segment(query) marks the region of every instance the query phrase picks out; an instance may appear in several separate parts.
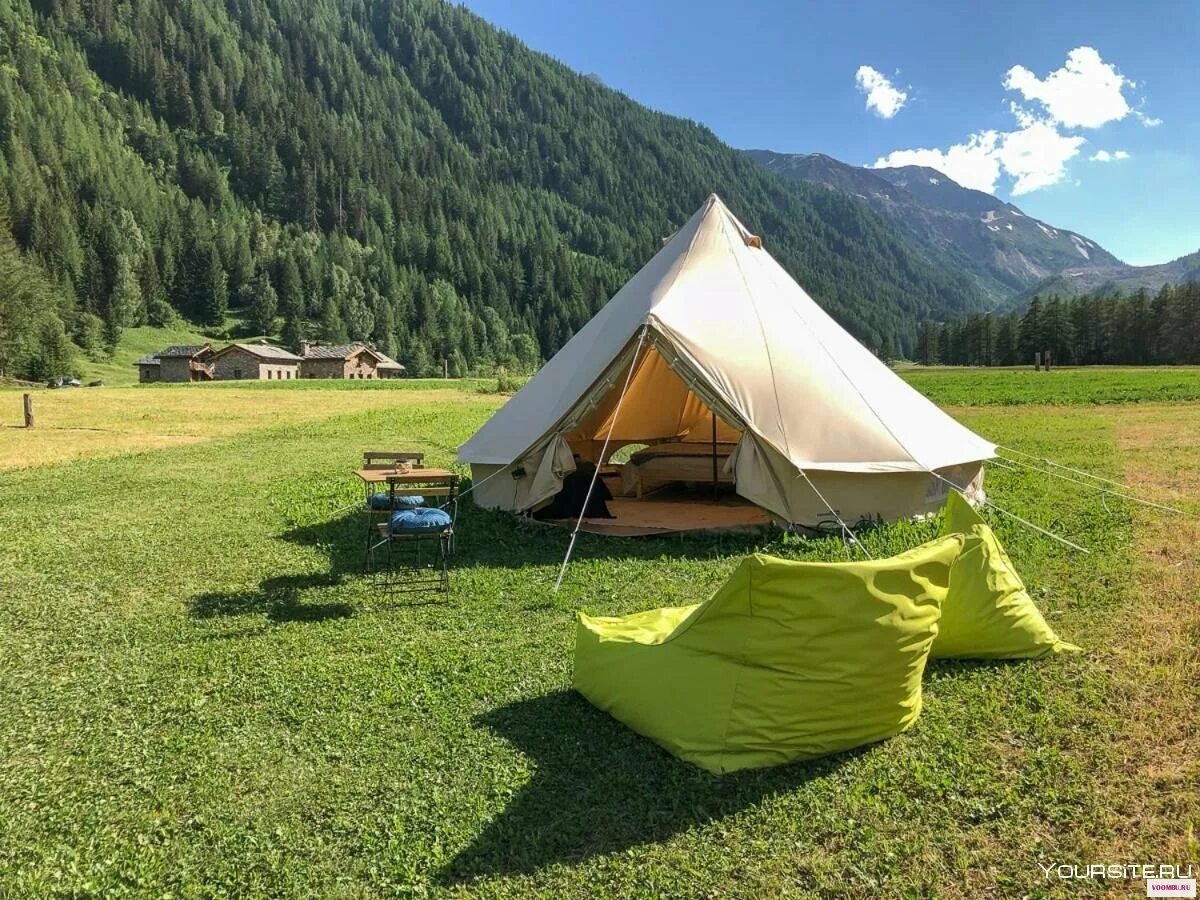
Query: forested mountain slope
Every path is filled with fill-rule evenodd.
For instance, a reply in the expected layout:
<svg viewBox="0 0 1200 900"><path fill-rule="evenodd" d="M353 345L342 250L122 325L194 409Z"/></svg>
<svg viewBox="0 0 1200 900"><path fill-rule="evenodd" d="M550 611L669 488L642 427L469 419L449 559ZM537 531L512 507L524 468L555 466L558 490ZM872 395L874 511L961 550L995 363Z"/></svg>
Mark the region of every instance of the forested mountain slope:
<svg viewBox="0 0 1200 900"><path fill-rule="evenodd" d="M9 372L46 370L37 348L66 329L81 347L98 354L128 326L169 321L177 312L198 323L222 323L233 305L268 333L282 325L282 338L365 339L398 356L418 375L446 357L456 373L501 362L526 369L556 350L713 190L719 193L809 291L868 345L912 348L918 321L978 308L982 300L972 281L922 260L907 238L857 199L821 187L788 182L758 166L695 123L656 113L530 49L465 10L433 0L3 0L0 4L0 195L7 199L15 242L48 283L19 309L0 310Z"/></svg>

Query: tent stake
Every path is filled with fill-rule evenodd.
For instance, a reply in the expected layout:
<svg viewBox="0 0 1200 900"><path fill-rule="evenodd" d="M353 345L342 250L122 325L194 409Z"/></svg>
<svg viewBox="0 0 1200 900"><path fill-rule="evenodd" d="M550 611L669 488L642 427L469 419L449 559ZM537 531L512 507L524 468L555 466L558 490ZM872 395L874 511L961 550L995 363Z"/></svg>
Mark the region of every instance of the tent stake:
<svg viewBox="0 0 1200 900"><path fill-rule="evenodd" d="M579 517L572 533L568 548L554 586L554 594L559 591L584 517L602 465L604 461L609 443L619 415L623 401L635 370L646 335L647 327L643 324L637 346L633 355L628 373L608 428L599 459L599 463L595 465L593 474Z"/></svg>
<svg viewBox="0 0 1200 900"><path fill-rule="evenodd" d="M868 560L874 559L858 538L821 492L817 488L803 468L798 468L799 476L803 476L809 486L839 523L844 537L849 536L851 544L858 547Z"/></svg>

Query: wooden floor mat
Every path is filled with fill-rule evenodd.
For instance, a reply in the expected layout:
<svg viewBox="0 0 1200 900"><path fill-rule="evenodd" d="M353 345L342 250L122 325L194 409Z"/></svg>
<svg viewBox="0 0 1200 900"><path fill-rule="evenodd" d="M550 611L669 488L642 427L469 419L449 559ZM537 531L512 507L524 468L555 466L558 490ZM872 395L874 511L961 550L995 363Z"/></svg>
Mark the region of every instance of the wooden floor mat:
<svg viewBox="0 0 1200 900"><path fill-rule="evenodd" d="M705 530L743 530L764 527L771 522L768 512L743 501L726 499L716 502L693 499L674 499L666 500L618 498L606 502L615 519L584 518L581 531L614 536L641 536ZM554 523L573 527L575 523L569 520L555 520Z"/></svg>

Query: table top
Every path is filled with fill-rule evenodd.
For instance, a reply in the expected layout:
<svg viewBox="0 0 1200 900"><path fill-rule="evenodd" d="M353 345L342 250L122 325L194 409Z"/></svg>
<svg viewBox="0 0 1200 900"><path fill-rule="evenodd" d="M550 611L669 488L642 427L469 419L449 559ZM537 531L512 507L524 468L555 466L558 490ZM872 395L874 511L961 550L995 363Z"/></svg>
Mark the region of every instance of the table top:
<svg viewBox="0 0 1200 900"><path fill-rule="evenodd" d="M458 473L445 469L428 467L426 468L414 468L406 472L402 472L398 469L357 469L354 474L367 484L452 484L457 482L460 477Z"/></svg>

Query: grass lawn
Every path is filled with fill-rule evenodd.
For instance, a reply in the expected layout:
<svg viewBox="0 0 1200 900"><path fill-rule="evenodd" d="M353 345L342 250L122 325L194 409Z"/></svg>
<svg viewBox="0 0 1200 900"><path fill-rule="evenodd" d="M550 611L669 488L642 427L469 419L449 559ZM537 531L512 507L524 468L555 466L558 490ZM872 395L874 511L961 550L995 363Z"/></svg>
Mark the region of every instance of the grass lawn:
<svg viewBox="0 0 1200 900"><path fill-rule="evenodd" d="M1030 367L1008 368L975 368L909 367L899 374L936 402L945 405L1023 405L1039 403L1061 405L1097 405L1158 402L1200 401L1200 367L1097 367L1056 368L1049 372L1036 372Z"/></svg>
<svg viewBox="0 0 1200 900"><path fill-rule="evenodd" d="M846 558L841 541L737 536L625 540L582 535L562 593L550 592L567 535L465 505L450 601L393 603L376 596L361 576L360 491L349 473L365 446L418 448L442 464L504 398L440 385L186 385L37 392L38 428L0 428L0 846L0 895L373 896L393 894L767 896L1043 895L1059 891L1037 865L1196 861L1200 809L1197 569L1200 503L1200 373L1050 373L1058 384L1084 385L1057 406L1042 383L1024 404L1018 375L927 370L907 375L971 427L994 440L1135 484L1145 496L1183 502L1192 519L1147 512L1061 482L994 468L988 479L992 499L1091 548L1085 557L998 518L998 531L1054 628L1087 652L1027 664L931 664L922 718L909 733L861 751L790 767L716 777L673 759L569 691L575 609L612 613L700 601L754 548L794 558ZM889 526L863 536L872 553L896 552L931 535L934 523ZM3 422L19 421L19 392L0 391ZM1177 402L1164 402L1164 383L1184 384ZM1104 884L1080 883L1073 893L1102 893Z"/></svg>

